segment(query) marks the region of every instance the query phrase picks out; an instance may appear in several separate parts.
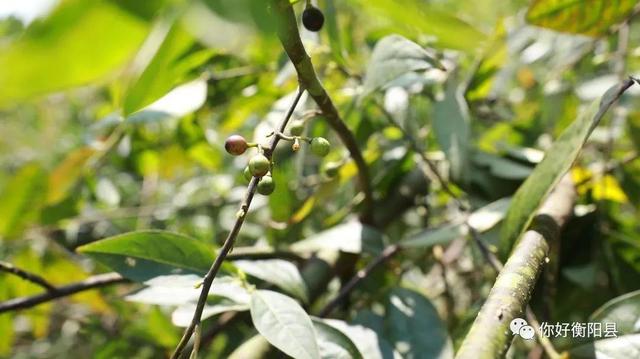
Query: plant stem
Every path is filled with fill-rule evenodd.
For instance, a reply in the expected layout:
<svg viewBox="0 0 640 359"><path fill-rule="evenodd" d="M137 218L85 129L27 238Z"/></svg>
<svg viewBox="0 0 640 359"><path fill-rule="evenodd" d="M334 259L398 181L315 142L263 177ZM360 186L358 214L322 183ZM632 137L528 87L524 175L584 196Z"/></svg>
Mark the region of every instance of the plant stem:
<svg viewBox="0 0 640 359"><path fill-rule="evenodd" d="M84 280L61 287L54 287L54 290L44 293L28 297L16 298L0 303L0 313L16 310L20 310L30 308L42 303L74 294L80 292L113 284L129 282L128 280L115 273L107 273L93 276Z"/></svg>
<svg viewBox="0 0 640 359"><path fill-rule="evenodd" d="M52 292L57 290L55 286L42 277L38 275L24 270L19 268L8 262L0 261L0 270L17 276L23 279L33 283L42 287L48 291Z"/></svg>
<svg viewBox="0 0 640 359"><path fill-rule="evenodd" d="M228 235L218 255L203 280L201 290L192 321L185 331L171 358L175 359L179 358L201 320L202 313L212 284L223 262L233 247L238 234L244 222L252 200L255 194L259 180L259 177L252 177L239 210L236 221L232 229ZM284 132L289 121L305 89L300 86L290 107L276 132ZM268 147L263 148L264 156L271 160L275 148L280 140L280 136L272 136Z"/></svg>
<svg viewBox="0 0 640 359"><path fill-rule="evenodd" d="M288 0L271 0L272 9L276 19L278 36L288 56L296 69L299 80L316 103L324 115L328 123L337 134L350 153L358 170L358 177L360 189L364 194L363 206L361 221L366 224L373 224L372 212L373 208L373 199L368 169L367 165L353 134L343 121L330 97L319 80L310 58L305 49L300 37L297 21L292 7Z"/></svg>

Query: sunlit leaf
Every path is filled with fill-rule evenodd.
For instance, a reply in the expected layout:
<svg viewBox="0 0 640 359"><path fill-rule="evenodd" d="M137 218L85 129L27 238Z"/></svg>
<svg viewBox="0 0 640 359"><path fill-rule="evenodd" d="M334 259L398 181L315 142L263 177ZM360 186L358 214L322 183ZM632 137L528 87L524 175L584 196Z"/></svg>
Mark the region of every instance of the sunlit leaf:
<svg viewBox="0 0 640 359"><path fill-rule="evenodd" d="M634 0L619 0L614 2L606 0L534 0L528 9L526 17L528 22L534 25L548 28L559 31L589 35L596 36L604 35L612 26L622 22L631 14L637 2Z"/></svg>
<svg viewBox="0 0 640 359"><path fill-rule="evenodd" d="M46 195L47 186L45 174L41 167L35 164L30 164L20 169L4 187L0 193L0 236L10 236L20 231L26 224L35 219L39 209L43 203Z"/></svg>
<svg viewBox="0 0 640 359"><path fill-rule="evenodd" d="M0 55L0 106L27 99L34 96L100 81L130 60L134 52L140 45L147 31L146 23L107 1L83 1L74 0L63 2L45 21L33 23L22 37L13 43L3 44Z"/></svg>
<svg viewBox="0 0 640 359"><path fill-rule="evenodd" d="M640 356L640 334L635 334L631 335L627 335L597 340L589 344L583 345L571 350L570 352L571 358L584 359L596 358L617 359L636 358Z"/></svg>
<svg viewBox="0 0 640 359"><path fill-rule="evenodd" d="M354 221L339 225L314 235L301 241L294 243L291 247L292 250L302 252L312 252L327 249L338 250L350 253L359 253L366 251L376 253L382 250L383 246L382 239L382 234L373 228Z"/></svg>
<svg viewBox="0 0 640 359"><path fill-rule="evenodd" d="M143 282L156 277L169 274L204 274L212 263L214 258L213 252L209 246L185 236L170 232L160 231L140 231L138 232L131 232L97 241L78 248L79 252L86 254L124 276L133 280Z"/></svg>
<svg viewBox="0 0 640 359"><path fill-rule="evenodd" d="M325 323L320 318L311 318L316 332L318 345L320 352L321 358L326 359L355 359L362 358L362 356L358 349L351 339L338 329Z"/></svg>
<svg viewBox="0 0 640 359"><path fill-rule="evenodd" d="M504 259L529 224L534 216L536 211L544 199L567 171L575 160L588 137L600 121L613 102L615 102L623 89L618 85L608 90L603 96L601 100L594 101L558 138L553 145L547 152L543 161L539 163L531 174L518 190L514 196L501 230L501 253Z"/></svg>
<svg viewBox="0 0 640 359"><path fill-rule="evenodd" d="M162 97L148 106L139 111L132 114L126 120L131 123L143 123L156 122L179 118L197 110L203 105L206 99L207 91L207 85L205 80L198 79L182 85L178 86Z"/></svg>
<svg viewBox="0 0 640 359"><path fill-rule="evenodd" d="M266 260L240 260L234 261L234 265L243 271L252 276L273 284L290 294L305 302L309 301L308 300L307 288L298 268L290 262L278 259L270 259Z"/></svg>
<svg viewBox="0 0 640 359"><path fill-rule="evenodd" d="M280 293L266 290L255 290L251 299L251 315L254 325L260 334L266 338L271 344L286 354L295 358L306 359L317 359L321 358L319 349L316 340L316 334L309 316L296 301Z"/></svg>
<svg viewBox="0 0 640 359"><path fill-rule="evenodd" d="M361 325L352 325L340 320L334 319L324 319L323 322L337 329L346 335L356 346L363 357L367 359L380 359L393 357L392 349L386 342L382 344L383 338L379 338L376 332L368 328Z"/></svg>
<svg viewBox="0 0 640 359"><path fill-rule="evenodd" d="M589 318L589 322L612 323L616 323L617 334L618 336L640 332L640 290L624 294L609 301L596 310Z"/></svg>
<svg viewBox="0 0 640 359"><path fill-rule="evenodd" d="M87 147L83 147L69 153L65 159L52 171L49 177L49 190L47 194L47 204L54 204L62 200L79 180L83 172L88 161L96 152L94 149Z"/></svg>

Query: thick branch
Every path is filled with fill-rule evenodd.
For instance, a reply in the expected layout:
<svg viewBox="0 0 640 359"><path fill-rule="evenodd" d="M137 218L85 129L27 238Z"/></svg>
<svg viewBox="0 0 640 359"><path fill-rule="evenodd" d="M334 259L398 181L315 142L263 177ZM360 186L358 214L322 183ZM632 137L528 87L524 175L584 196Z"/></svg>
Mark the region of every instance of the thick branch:
<svg viewBox="0 0 640 359"><path fill-rule="evenodd" d="M50 283L42 277L36 274L28 272L19 268L8 262L0 261L0 270L5 272L10 273L44 288L48 291L54 291L56 290L55 286Z"/></svg>
<svg viewBox="0 0 640 359"><path fill-rule="evenodd" d="M305 49L301 40L294 11L288 0L272 0L272 8L278 24L278 36L288 56L292 62L297 72L299 80L317 104L329 124L338 135L350 153L358 170L358 176L360 189L364 194L362 222L372 224L373 199L369 176L368 168L353 134L342 120L330 97L319 80L310 58Z"/></svg>
<svg viewBox="0 0 640 359"><path fill-rule="evenodd" d="M207 273L204 277L199 298L196 307L193 318L191 322L177 346L171 358L174 359L179 358L194 332L196 328L201 322L201 318L211 286L223 262L233 247L237 236L243 224L253 198L257 189L257 185L259 181L259 177L253 177L249 184L243 201L238 212L236 221L232 229L228 235L217 257ZM279 126L276 133L284 132L289 121L302 95L305 91L303 87L299 87L293 102ZM269 145L263 149L266 157L271 160L273 152L280 140L280 136L272 136Z"/></svg>
<svg viewBox="0 0 640 359"><path fill-rule="evenodd" d="M106 273L93 276L79 282L60 287L56 287L52 290L44 293L28 297L16 298L0 303L0 313L15 310L20 310L30 308L42 303L63 297L69 296L80 292L113 284L128 282L128 280L115 273Z"/></svg>
<svg viewBox="0 0 640 359"><path fill-rule="evenodd" d="M571 214L576 197L573 185L569 177L565 176L544 203L537 215L531 228L525 233L500 273L486 301L461 346L456 358L490 358L503 357L513 337L509 328L510 322L517 317L522 317L536 282L538 276L547 257L549 243L558 239L561 229Z"/></svg>

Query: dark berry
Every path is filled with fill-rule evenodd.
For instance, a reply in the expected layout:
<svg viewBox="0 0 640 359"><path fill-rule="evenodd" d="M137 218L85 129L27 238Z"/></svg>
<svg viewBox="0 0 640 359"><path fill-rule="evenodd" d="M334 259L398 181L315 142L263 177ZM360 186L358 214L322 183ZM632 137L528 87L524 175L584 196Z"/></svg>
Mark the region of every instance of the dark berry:
<svg viewBox="0 0 640 359"><path fill-rule="evenodd" d="M330 151L330 145L329 141L322 137L317 137L312 139L311 144L311 150L316 156L323 157L327 155Z"/></svg>
<svg viewBox="0 0 640 359"><path fill-rule="evenodd" d="M240 155L244 153L247 149L248 145L246 141L243 136L237 135L232 135L227 138L225 142L225 149L229 154L236 155Z"/></svg>
<svg viewBox="0 0 640 359"><path fill-rule="evenodd" d="M275 185L271 176L265 176L260 179L260 181L258 184L257 189L258 193L262 194L263 195L270 195L275 189Z"/></svg>
<svg viewBox="0 0 640 359"><path fill-rule="evenodd" d="M250 159L249 163L249 167L250 173L254 176L261 177L268 173L270 166L270 162L268 158L261 154L258 154Z"/></svg>
<svg viewBox="0 0 640 359"><path fill-rule="evenodd" d="M313 6L308 6L303 12L302 16L302 20L303 24L307 30L314 32L319 31L322 27L324 23L324 16L321 10Z"/></svg>

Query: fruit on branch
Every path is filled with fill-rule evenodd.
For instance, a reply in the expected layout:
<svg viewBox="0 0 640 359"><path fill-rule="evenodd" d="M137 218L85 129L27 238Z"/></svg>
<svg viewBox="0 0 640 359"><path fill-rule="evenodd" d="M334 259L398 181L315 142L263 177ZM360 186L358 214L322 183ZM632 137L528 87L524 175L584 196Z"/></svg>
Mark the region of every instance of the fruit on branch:
<svg viewBox="0 0 640 359"><path fill-rule="evenodd" d="M329 178L333 178L338 174L339 170L342 165L340 162L330 162L325 165L323 173Z"/></svg>
<svg viewBox="0 0 640 359"><path fill-rule="evenodd" d="M261 177L268 173L270 166L270 162L268 158L262 154L259 154L252 157L249 162L249 167L250 173L254 176Z"/></svg>
<svg viewBox="0 0 640 359"><path fill-rule="evenodd" d="M324 21L324 16L321 10L312 5L309 4L303 12L302 17L302 21L305 28L310 31L315 32L319 31L323 27Z"/></svg>
<svg viewBox="0 0 640 359"><path fill-rule="evenodd" d="M248 182L252 180L253 175L252 175L250 170L248 166L244 168L243 175L244 177Z"/></svg>
<svg viewBox="0 0 640 359"><path fill-rule="evenodd" d="M242 136L238 135L230 135L225 141L225 149L229 154L234 155L240 155L244 153L247 149L249 147L247 141Z"/></svg>
<svg viewBox="0 0 640 359"><path fill-rule="evenodd" d="M301 136L304 130L304 122L300 120L295 120L294 122L293 120L289 127L289 131L292 136Z"/></svg>
<svg viewBox="0 0 640 359"><path fill-rule="evenodd" d="M312 139L311 144L311 149L312 153L316 155L316 156L323 157L327 155L330 151L330 145L329 141L322 137L317 137Z"/></svg>
<svg viewBox="0 0 640 359"><path fill-rule="evenodd" d="M275 189L275 184L271 176L265 176L260 179L260 181L258 184L257 189L258 193L259 193L263 195L270 195Z"/></svg>

